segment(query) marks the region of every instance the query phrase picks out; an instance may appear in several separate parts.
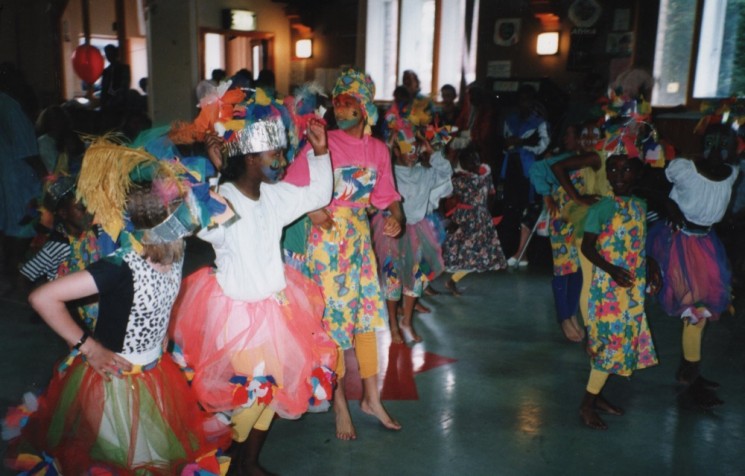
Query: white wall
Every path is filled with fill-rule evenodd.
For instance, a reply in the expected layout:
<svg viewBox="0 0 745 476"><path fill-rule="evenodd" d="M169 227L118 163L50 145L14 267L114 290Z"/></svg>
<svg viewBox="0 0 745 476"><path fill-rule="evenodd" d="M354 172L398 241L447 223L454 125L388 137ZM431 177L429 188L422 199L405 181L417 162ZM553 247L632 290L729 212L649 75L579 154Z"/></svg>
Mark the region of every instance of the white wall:
<svg viewBox="0 0 745 476"><path fill-rule="evenodd" d="M150 54L149 63L149 106L154 126L166 125L175 120L191 120L196 114L196 100L194 95L195 87L198 82L196 0L160 0L148 11L148 50Z"/></svg>

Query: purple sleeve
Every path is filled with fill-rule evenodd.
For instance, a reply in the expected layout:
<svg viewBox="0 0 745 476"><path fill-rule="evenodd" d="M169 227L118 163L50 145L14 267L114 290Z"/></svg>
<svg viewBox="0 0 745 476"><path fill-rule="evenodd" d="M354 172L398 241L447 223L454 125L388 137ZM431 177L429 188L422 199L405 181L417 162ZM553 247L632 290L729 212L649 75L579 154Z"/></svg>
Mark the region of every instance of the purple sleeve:
<svg viewBox="0 0 745 476"><path fill-rule="evenodd" d="M391 162L391 158L387 148L383 143L378 141L376 147L374 158L377 175L376 182L370 197L372 205L379 209L387 209L394 201L401 201L401 197L397 191L395 185Z"/></svg>

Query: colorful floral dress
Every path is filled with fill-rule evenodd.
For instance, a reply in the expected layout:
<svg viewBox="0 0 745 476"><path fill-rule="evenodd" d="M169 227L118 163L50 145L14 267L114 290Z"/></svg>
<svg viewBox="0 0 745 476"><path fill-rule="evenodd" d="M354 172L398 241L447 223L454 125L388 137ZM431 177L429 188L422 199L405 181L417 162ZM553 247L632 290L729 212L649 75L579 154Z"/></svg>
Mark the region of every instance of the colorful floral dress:
<svg viewBox="0 0 745 476"><path fill-rule="evenodd" d="M84 269L89 265L99 260L101 256L97 241L97 232L94 230L90 230L78 237L71 237L70 242L70 254L68 260L60 265L58 272L59 277ZM77 309L80 318L84 325L90 330L94 330L98 317L98 302L87 302L81 304Z"/></svg>
<svg viewBox="0 0 745 476"><path fill-rule="evenodd" d="M428 213L439 205L440 200L452 193L452 167L439 150L432 155L429 167L418 164L412 167L397 165L394 168L398 190L403 198L403 208L406 219L405 229L401 235L394 237L386 236L384 232L385 219L387 212L378 213L372 218L373 240L384 295L387 300L398 301L405 295L419 298L428 285L445 270L438 232L433 220L428 219Z"/></svg>
<svg viewBox="0 0 745 476"><path fill-rule="evenodd" d="M443 258L448 272L463 271L482 271L505 269L507 264L496 229L487 207L488 195L495 193L490 169L485 163L478 174L461 170L453 176L453 189L458 201L450 216L451 220L457 224L458 228L447 236L443 245Z"/></svg>
<svg viewBox="0 0 745 476"><path fill-rule="evenodd" d="M553 272L554 276L562 276L571 274L578 271L580 267L579 252L575 242L575 238L574 225L564 217L562 212L571 200L563 187L558 187L551 195L559 208L559 212L558 216L552 216L549 225L549 236L552 253L553 263ZM580 194L584 194L585 186L584 179L582 175L578 170L569 175L571 182Z"/></svg>
<svg viewBox="0 0 745 476"><path fill-rule="evenodd" d="M367 213L367 208L371 205L378 209L385 209L400 198L395 188L390 157L387 147L379 140L366 135L361 138L352 137L341 129L328 132L328 142L334 173L334 190L331 202L326 208L335 222L329 230L314 225L310 232L307 253L307 265L314 280L322 288L325 301L324 323L329 334L343 350L354 346L354 335L386 328L387 312L380 286ZM285 179L291 183L301 182L302 170L305 166L302 160L296 160Z"/></svg>
<svg viewBox="0 0 745 476"><path fill-rule="evenodd" d="M592 354L591 362L594 369L625 376L631 375L633 371L658 364L644 309L646 278L646 256L645 249L646 227L646 205L642 200L632 197L613 197L602 199L590 208L585 223L585 232L598 234L597 248L601 256L611 264L631 270L635 277L634 285L628 288L620 287L604 270L594 267L589 301L588 332L588 344Z"/></svg>

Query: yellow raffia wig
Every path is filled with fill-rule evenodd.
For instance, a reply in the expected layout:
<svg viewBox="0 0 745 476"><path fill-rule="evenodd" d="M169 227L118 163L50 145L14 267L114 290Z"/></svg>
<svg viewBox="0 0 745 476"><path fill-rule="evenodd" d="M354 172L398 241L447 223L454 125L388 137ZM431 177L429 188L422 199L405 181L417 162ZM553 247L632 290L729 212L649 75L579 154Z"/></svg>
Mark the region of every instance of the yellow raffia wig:
<svg viewBox="0 0 745 476"><path fill-rule="evenodd" d="M156 173L161 177L176 177L175 171L168 162L160 161L142 149L131 149L117 142L111 137L102 137L94 140L85 153L77 186L77 198L83 201L88 211L95 216L95 220L115 242L125 225L124 211L128 192L133 182L130 173L137 168L151 169L148 175L151 180Z"/></svg>

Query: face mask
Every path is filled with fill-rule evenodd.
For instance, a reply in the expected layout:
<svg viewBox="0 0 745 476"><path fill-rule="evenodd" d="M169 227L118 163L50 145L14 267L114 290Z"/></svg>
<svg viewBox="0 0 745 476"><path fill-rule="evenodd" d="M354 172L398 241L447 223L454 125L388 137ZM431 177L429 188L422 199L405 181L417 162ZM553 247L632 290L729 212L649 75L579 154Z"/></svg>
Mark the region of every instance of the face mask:
<svg viewBox="0 0 745 476"><path fill-rule="evenodd" d="M358 125L361 121L361 117L355 117L348 119L337 119L337 124L339 128L343 130L347 130L352 128Z"/></svg>
<svg viewBox="0 0 745 476"><path fill-rule="evenodd" d="M281 167L277 168L270 166L264 166L261 168L262 172L269 182L274 183L279 181L282 177L284 173L284 168Z"/></svg>
<svg viewBox="0 0 745 476"><path fill-rule="evenodd" d="M281 161L278 159L273 159L271 163L267 166L265 165L261 167L261 170L268 182L273 183L278 182L284 174L284 168L281 164Z"/></svg>
<svg viewBox="0 0 745 476"><path fill-rule="evenodd" d="M334 101L335 111L335 117L338 127L343 130L348 130L358 125L363 119L363 115L358 104L349 98L342 98Z"/></svg>

